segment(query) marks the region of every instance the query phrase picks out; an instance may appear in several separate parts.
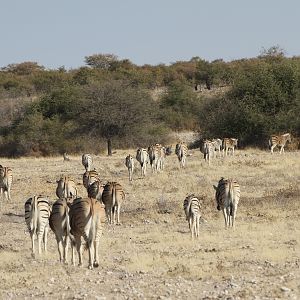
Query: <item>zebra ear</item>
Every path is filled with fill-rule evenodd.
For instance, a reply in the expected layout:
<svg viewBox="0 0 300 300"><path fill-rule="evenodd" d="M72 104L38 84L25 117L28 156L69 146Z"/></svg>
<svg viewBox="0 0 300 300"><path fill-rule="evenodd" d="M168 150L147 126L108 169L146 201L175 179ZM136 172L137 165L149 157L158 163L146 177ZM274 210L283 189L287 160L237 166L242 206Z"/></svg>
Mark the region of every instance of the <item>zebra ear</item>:
<svg viewBox="0 0 300 300"><path fill-rule="evenodd" d="M214 184L213 186L216 191L217 189L217 188Z"/></svg>

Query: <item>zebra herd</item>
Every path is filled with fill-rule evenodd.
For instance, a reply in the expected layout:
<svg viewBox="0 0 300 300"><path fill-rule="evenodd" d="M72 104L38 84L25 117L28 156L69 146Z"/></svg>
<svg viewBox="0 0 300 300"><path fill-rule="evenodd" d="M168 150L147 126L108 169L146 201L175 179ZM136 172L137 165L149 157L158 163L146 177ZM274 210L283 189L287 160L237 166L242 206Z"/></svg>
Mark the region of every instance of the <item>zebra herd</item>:
<svg viewBox="0 0 300 300"><path fill-rule="evenodd" d="M106 219L109 224L120 224L120 210L125 198L123 187L117 182L111 182L103 183L96 169L92 169L93 161L91 154L82 154L82 161L85 171L82 176L82 181L87 193L86 198L78 195L77 183L69 177L65 175L56 181L56 195L58 199L51 206L48 198L41 195L34 195L25 201L25 219L31 239L32 247L32 256L36 253L35 236L37 240L37 248L40 255L43 241L45 251L47 251L47 235L50 228L55 234L60 261L66 263L68 259L68 248L71 243L72 255L72 263L75 264L75 249L77 250L80 266L82 262L83 240L89 254L89 269L99 266L99 244L102 231L102 222ZM215 199L218 210L222 210L226 228L235 226L235 221L240 195L240 187L236 179L226 179L222 177L215 187ZM164 147L158 143L147 148L137 148L136 158L140 165L142 178L146 175L146 167L149 162L153 173L163 171L166 157L172 153L171 147ZM210 163L210 159L215 156L215 151L221 156L228 155L228 151L234 153L238 140L233 138L205 140L201 149L204 154L204 158ZM201 215L201 200L192 194L184 199L183 207L189 226L192 238L199 236L199 226ZM13 177L11 168L0 165L0 184L1 196L8 200L12 199L10 193ZM272 154L276 146L281 147L280 153L284 152L284 147L288 141L291 142L291 136L289 133L279 136L272 135L269 142ZM175 145L175 152L181 169L185 167L189 149L185 143L180 142ZM124 161L129 173L129 180L133 181L134 157L129 154Z"/></svg>
<svg viewBox="0 0 300 300"><path fill-rule="evenodd" d="M50 202L48 198L40 195L29 198L25 203L25 221L31 237L32 247L32 255L35 256L35 237L37 237L38 247L38 252L40 255L42 240L44 243L44 250L47 251L47 237L49 226L54 233L56 238L59 256L60 261L66 263L68 259L68 251L69 243L71 243L72 253L72 264L75 265L75 249L77 250L79 261L79 265L82 265L83 240L88 251L89 255L89 268L92 269L99 266L99 244L102 231L102 227L101 223L104 222L105 214L109 224L120 224L120 208L125 199L125 194L121 185L116 182L112 182L102 183L98 174L95 169L91 170L93 161L91 154L84 154L82 157L82 163L86 171L83 175L83 184L87 191L87 197L82 197L78 196L77 185L69 176L63 176L57 181L56 194L58 198L51 207Z"/></svg>

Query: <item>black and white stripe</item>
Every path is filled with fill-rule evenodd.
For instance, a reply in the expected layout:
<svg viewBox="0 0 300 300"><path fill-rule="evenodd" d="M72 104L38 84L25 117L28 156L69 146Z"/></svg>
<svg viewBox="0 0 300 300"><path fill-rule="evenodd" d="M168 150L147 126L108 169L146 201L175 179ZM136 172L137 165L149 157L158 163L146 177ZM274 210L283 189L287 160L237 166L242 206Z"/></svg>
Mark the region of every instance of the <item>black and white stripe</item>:
<svg viewBox="0 0 300 300"><path fill-rule="evenodd" d="M49 202L47 198L40 195L41 196L34 196L28 199L25 204L25 221L27 225L31 237L32 245L32 254L35 255L35 235L37 236L38 246L38 253L41 254L41 245L42 239L44 243L44 247L45 253L47 250L47 236L49 225L50 207Z"/></svg>
<svg viewBox="0 0 300 300"><path fill-rule="evenodd" d="M62 176L57 182L56 195L59 199L64 198L73 198L77 197L77 190L76 183L71 179L67 176Z"/></svg>
<svg viewBox="0 0 300 300"><path fill-rule="evenodd" d="M217 204L217 209L223 211L224 218L225 222L225 226L226 228L231 226L235 228L235 220L237 211L237 207L239 202L240 196L240 186L236 180L230 179L226 180L222 177L220 181L218 182L218 186L213 186L216 191L215 196Z"/></svg>
<svg viewBox="0 0 300 300"><path fill-rule="evenodd" d="M102 202L103 202L105 206L105 210L108 221L111 224L115 224L115 220L117 217L117 225L120 224L120 213L121 205L124 201L125 199L125 195L124 191L122 187L119 183L115 182L108 182L104 187L104 189L102 195Z"/></svg>
<svg viewBox="0 0 300 300"><path fill-rule="evenodd" d="M65 197L56 201L52 206L52 210L50 215L49 222L50 227L54 233L56 238L58 249L60 262L67 263L68 257L68 248L70 235L69 212L68 200ZM74 259L72 255L72 262Z"/></svg>
<svg viewBox="0 0 300 300"><path fill-rule="evenodd" d="M11 196L10 192L13 180L13 178L12 169L8 167L3 167L1 164L0 166L0 188L1 198L3 198L3 194L5 196L6 200L11 200Z"/></svg>
<svg viewBox="0 0 300 300"><path fill-rule="evenodd" d="M130 154L126 156L125 160L125 164L128 170L129 176L129 181L132 181L133 180L134 164L134 159Z"/></svg>
<svg viewBox="0 0 300 300"><path fill-rule="evenodd" d="M270 138L269 142L271 153L272 155L273 153L273 151L276 146L280 147L280 154L283 153L284 153L284 148L287 142L291 142L291 134L289 133L285 133L287 134L279 135L272 135Z"/></svg>
<svg viewBox="0 0 300 300"><path fill-rule="evenodd" d="M191 233L192 238L197 237L199 237L200 220L201 214L201 204L199 199L192 194L192 195L187 196L184 201L183 207L185 212L186 218L189 224L189 228Z"/></svg>
<svg viewBox="0 0 300 300"><path fill-rule="evenodd" d="M235 148L236 148L238 143L238 139L234 138L224 138L223 141L223 157L224 155L224 150L225 152L225 156L229 155L228 154L228 150L232 149L232 155L234 155Z"/></svg>
<svg viewBox="0 0 300 300"><path fill-rule="evenodd" d="M178 143L177 142L175 149L175 154L177 155L180 165L180 167L185 167L187 154L188 152L188 148L186 144L182 142Z"/></svg>
<svg viewBox="0 0 300 300"><path fill-rule="evenodd" d="M86 171L90 171L92 166L93 161L92 156L91 154L83 154L82 157L82 164L84 167Z"/></svg>
<svg viewBox="0 0 300 300"><path fill-rule="evenodd" d="M142 177L146 176L146 172L147 164L149 160L149 156L147 150L143 148L138 148L137 151L136 158L139 163L140 163L141 167L141 175Z"/></svg>

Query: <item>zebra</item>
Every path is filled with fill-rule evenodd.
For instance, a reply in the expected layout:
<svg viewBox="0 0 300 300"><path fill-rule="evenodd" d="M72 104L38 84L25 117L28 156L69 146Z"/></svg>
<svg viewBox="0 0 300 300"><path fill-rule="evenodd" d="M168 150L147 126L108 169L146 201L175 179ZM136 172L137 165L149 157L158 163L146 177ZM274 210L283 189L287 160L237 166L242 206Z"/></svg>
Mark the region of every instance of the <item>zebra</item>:
<svg viewBox="0 0 300 300"><path fill-rule="evenodd" d="M136 158L139 163L140 163L141 167L141 175L142 177L146 176L146 172L147 164L149 160L149 156L147 150L143 148L138 148L137 151Z"/></svg>
<svg viewBox="0 0 300 300"><path fill-rule="evenodd" d="M181 142L179 143L177 143L175 149L175 153L177 156L180 163L180 167L184 168L186 163L186 158L188 150L188 148L186 144Z"/></svg>
<svg viewBox="0 0 300 300"><path fill-rule="evenodd" d="M90 198L92 198L97 200L101 202L102 204L102 194L104 189L104 185L99 181L97 180L90 184L87 189L89 199Z"/></svg>
<svg viewBox="0 0 300 300"><path fill-rule="evenodd" d="M47 252L47 236L49 228L48 222L50 214L51 208L50 210L49 200L45 197L40 195L38 196L34 196L28 199L25 203L25 221L27 225L31 237L32 245L32 255L35 256L35 235L37 236L38 248L38 254L42 253L41 252L41 243L43 238L44 246L44 251Z"/></svg>
<svg viewBox="0 0 300 300"><path fill-rule="evenodd" d="M169 147L168 145L165 149L165 153L167 157L168 156L172 154L173 153L172 146L171 144Z"/></svg>
<svg viewBox="0 0 300 300"><path fill-rule="evenodd" d="M63 157L64 161L70 161L70 159L65 151L63 154Z"/></svg>
<svg viewBox="0 0 300 300"><path fill-rule="evenodd" d="M157 170L158 163L159 149L154 145L150 146L149 146L147 150L149 158L149 160L152 171L153 173L156 169Z"/></svg>
<svg viewBox="0 0 300 300"><path fill-rule="evenodd" d="M128 170L129 176L129 181L132 181L133 179L134 163L134 159L130 154L126 156L125 160L125 164Z"/></svg>
<svg viewBox="0 0 300 300"><path fill-rule="evenodd" d="M52 210L50 214L49 223L50 227L54 233L56 238L58 249L60 262L67 263L69 239L70 237L70 232L69 211L69 207L70 203L69 203L67 198L61 198L56 201L52 206ZM73 250L72 252L72 262L74 261Z"/></svg>
<svg viewBox="0 0 300 300"><path fill-rule="evenodd" d="M84 167L86 171L90 171L91 169L91 168L93 161L92 156L89 154L83 154L82 157L82 164Z"/></svg>
<svg viewBox="0 0 300 300"><path fill-rule="evenodd" d="M97 181L101 182L100 178L96 170L94 169L95 170L87 171L83 174L83 183L84 187L88 190L89 184L90 186L93 182Z"/></svg>
<svg viewBox="0 0 300 300"><path fill-rule="evenodd" d="M201 207L200 200L192 194L192 195L187 196L184 201L183 207L185 212L186 218L189 224L189 228L191 233L192 238L197 237L199 237L200 218L201 216L200 209Z"/></svg>
<svg viewBox="0 0 300 300"><path fill-rule="evenodd" d="M1 164L0 167L0 188L1 198L3 198L3 193L5 197L5 199L10 201L11 200L11 196L10 192L13 180L13 178L12 169L8 167L3 167Z"/></svg>
<svg viewBox="0 0 300 300"><path fill-rule="evenodd" d="M76 198L77 196L77 188L75 182L67 176L61 176L61 178L57 181L56 195L59 199L64 198Z"/></svg>
<svg viewBox="0 0 300 300"><path fill-rule="evenodd" d="M269 142L271 153L272 154L273 154L273 150L276 146L280 146L280 154L283 153L284 153L284 148L286 144L286 142L291 142L291 134L289 133L285 133L287 134L279 135L271 135Z"/></svg>
<svg viewBox="0 0 300 300"><path fill-rule="evenodd" d="M79 266L83 265L82 264L82 252L81 237L83 237L89 252L89 270L99 266L99 245L100 239L102 232L101 220L101 216L103 216L103 209L100 204L96 199L90 198L76 198L73 203L70 207L69 215L70 219L70 234L72 246L72 254L74 258L74 247L76 246L79 258ZM73 260L73 265L75 265L75 257Z"/></svg>
<svg viewBox="0 0 300 300"><path fill-rule="evenodd" d="M102 202L103 202L105 206L105 210L108 221L111 224L115 224L115 220L117 215L117 225L120 225L120 210L122 202L125 200L125 194L122 187L119 183L115 182L108 182L104 187L104 189L102 195Z"/></svg>
<svg viewBox="0 0 300 300"><path fill-rule="evenodd" d="M154 144L156 145L149 146L148 149L149 158L150 164L152 168L152 172L157 171L163 170L164 168L164 164L166 153L166 149L160 144Z"/></svg>
<svg viewBox="0 0 300 300"><path fill-rule="evenodd" d="M225 152L226 157L228 154L228 150L231 149L232 149L232 155L234 155L234 151L236 146L237 148L238 140L239 139L233 138L224 138L223 141L223 157L224 155L224 150Z"/></svg>
<svg viewBox="0 0 300 300"><path fill-rule="evenodd" d="M216 139L212 139L212 143L214 147L214 151L218 151L219 153L219 157L223 156L221 155L222 141L222 140L218 138Z"/></svg>
<svg viewBox="0 0 300 300"><path fill-rule="evenodd" d="M237 207L239 202L240 196L240 186L236 180L232 179L228 179L226 180L222 177L219 181L217 186L213 186L216 191L215 196L217 204L217 209L223 211L224 218L225 222L225 228L230 227L230 224L234 229L235 225L235 220L237 211Z"/></svg>
<svg viewBox="0 0 300 300"><path fill-rule="evenodd" d="M204 140L203 149L204 157L205 161L207 161L210 166L211 157L212 159L214 156L214 151L215 147L212 141L206 140Z"/></svg>

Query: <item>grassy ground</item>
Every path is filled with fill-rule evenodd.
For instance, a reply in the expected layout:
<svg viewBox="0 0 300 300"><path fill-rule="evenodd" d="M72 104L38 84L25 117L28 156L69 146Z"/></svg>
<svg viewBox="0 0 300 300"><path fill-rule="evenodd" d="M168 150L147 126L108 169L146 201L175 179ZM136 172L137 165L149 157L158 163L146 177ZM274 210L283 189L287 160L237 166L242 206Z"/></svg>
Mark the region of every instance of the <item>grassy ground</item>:
<svg viewBox="0 0 300 300"><path fill-rule="evenodd" d="M300 191L299 187L300 171L300 152L288 152L283 156L253 149L237 151L235 157L217 158L208 167L199 151L191 151L187 161L187 168L180 170L175 154L167 158L165 171L153 175L148 167L147 178L141 178L137 162L133 182L129 183L124 161L126 155L134 150L119 151L112 157L100 156L94 157L94 165L103 180L116 180L122 184L126 193L126 198L121 215L122 226L111 226L104 224L100 253L100 267L91 271L87 269L87 251L84 256L84 265L82 268L59 264L54 233L49 233L49 252L33 259L31 255L31 244L24 220L24 203L32 194L43 194L55 201L56 180L63 174L68 174L77 182L80 195L86 195L82 182L83 167L79 156L71 157L71 162L64 162L61 157L41 158L1 159L0 164L13 168L14 178L11 203L1 199L0 232L0 299L46 298L51 299L181 299L189 297L193 299L300 299ZM241 185L241 197L237 215L236 231L225 230L223 216L216 209L213 185L222 177L235 177ZM192 242L183 210L183 199L190 193L195 193L203 200L200 238Z"/></svg>

